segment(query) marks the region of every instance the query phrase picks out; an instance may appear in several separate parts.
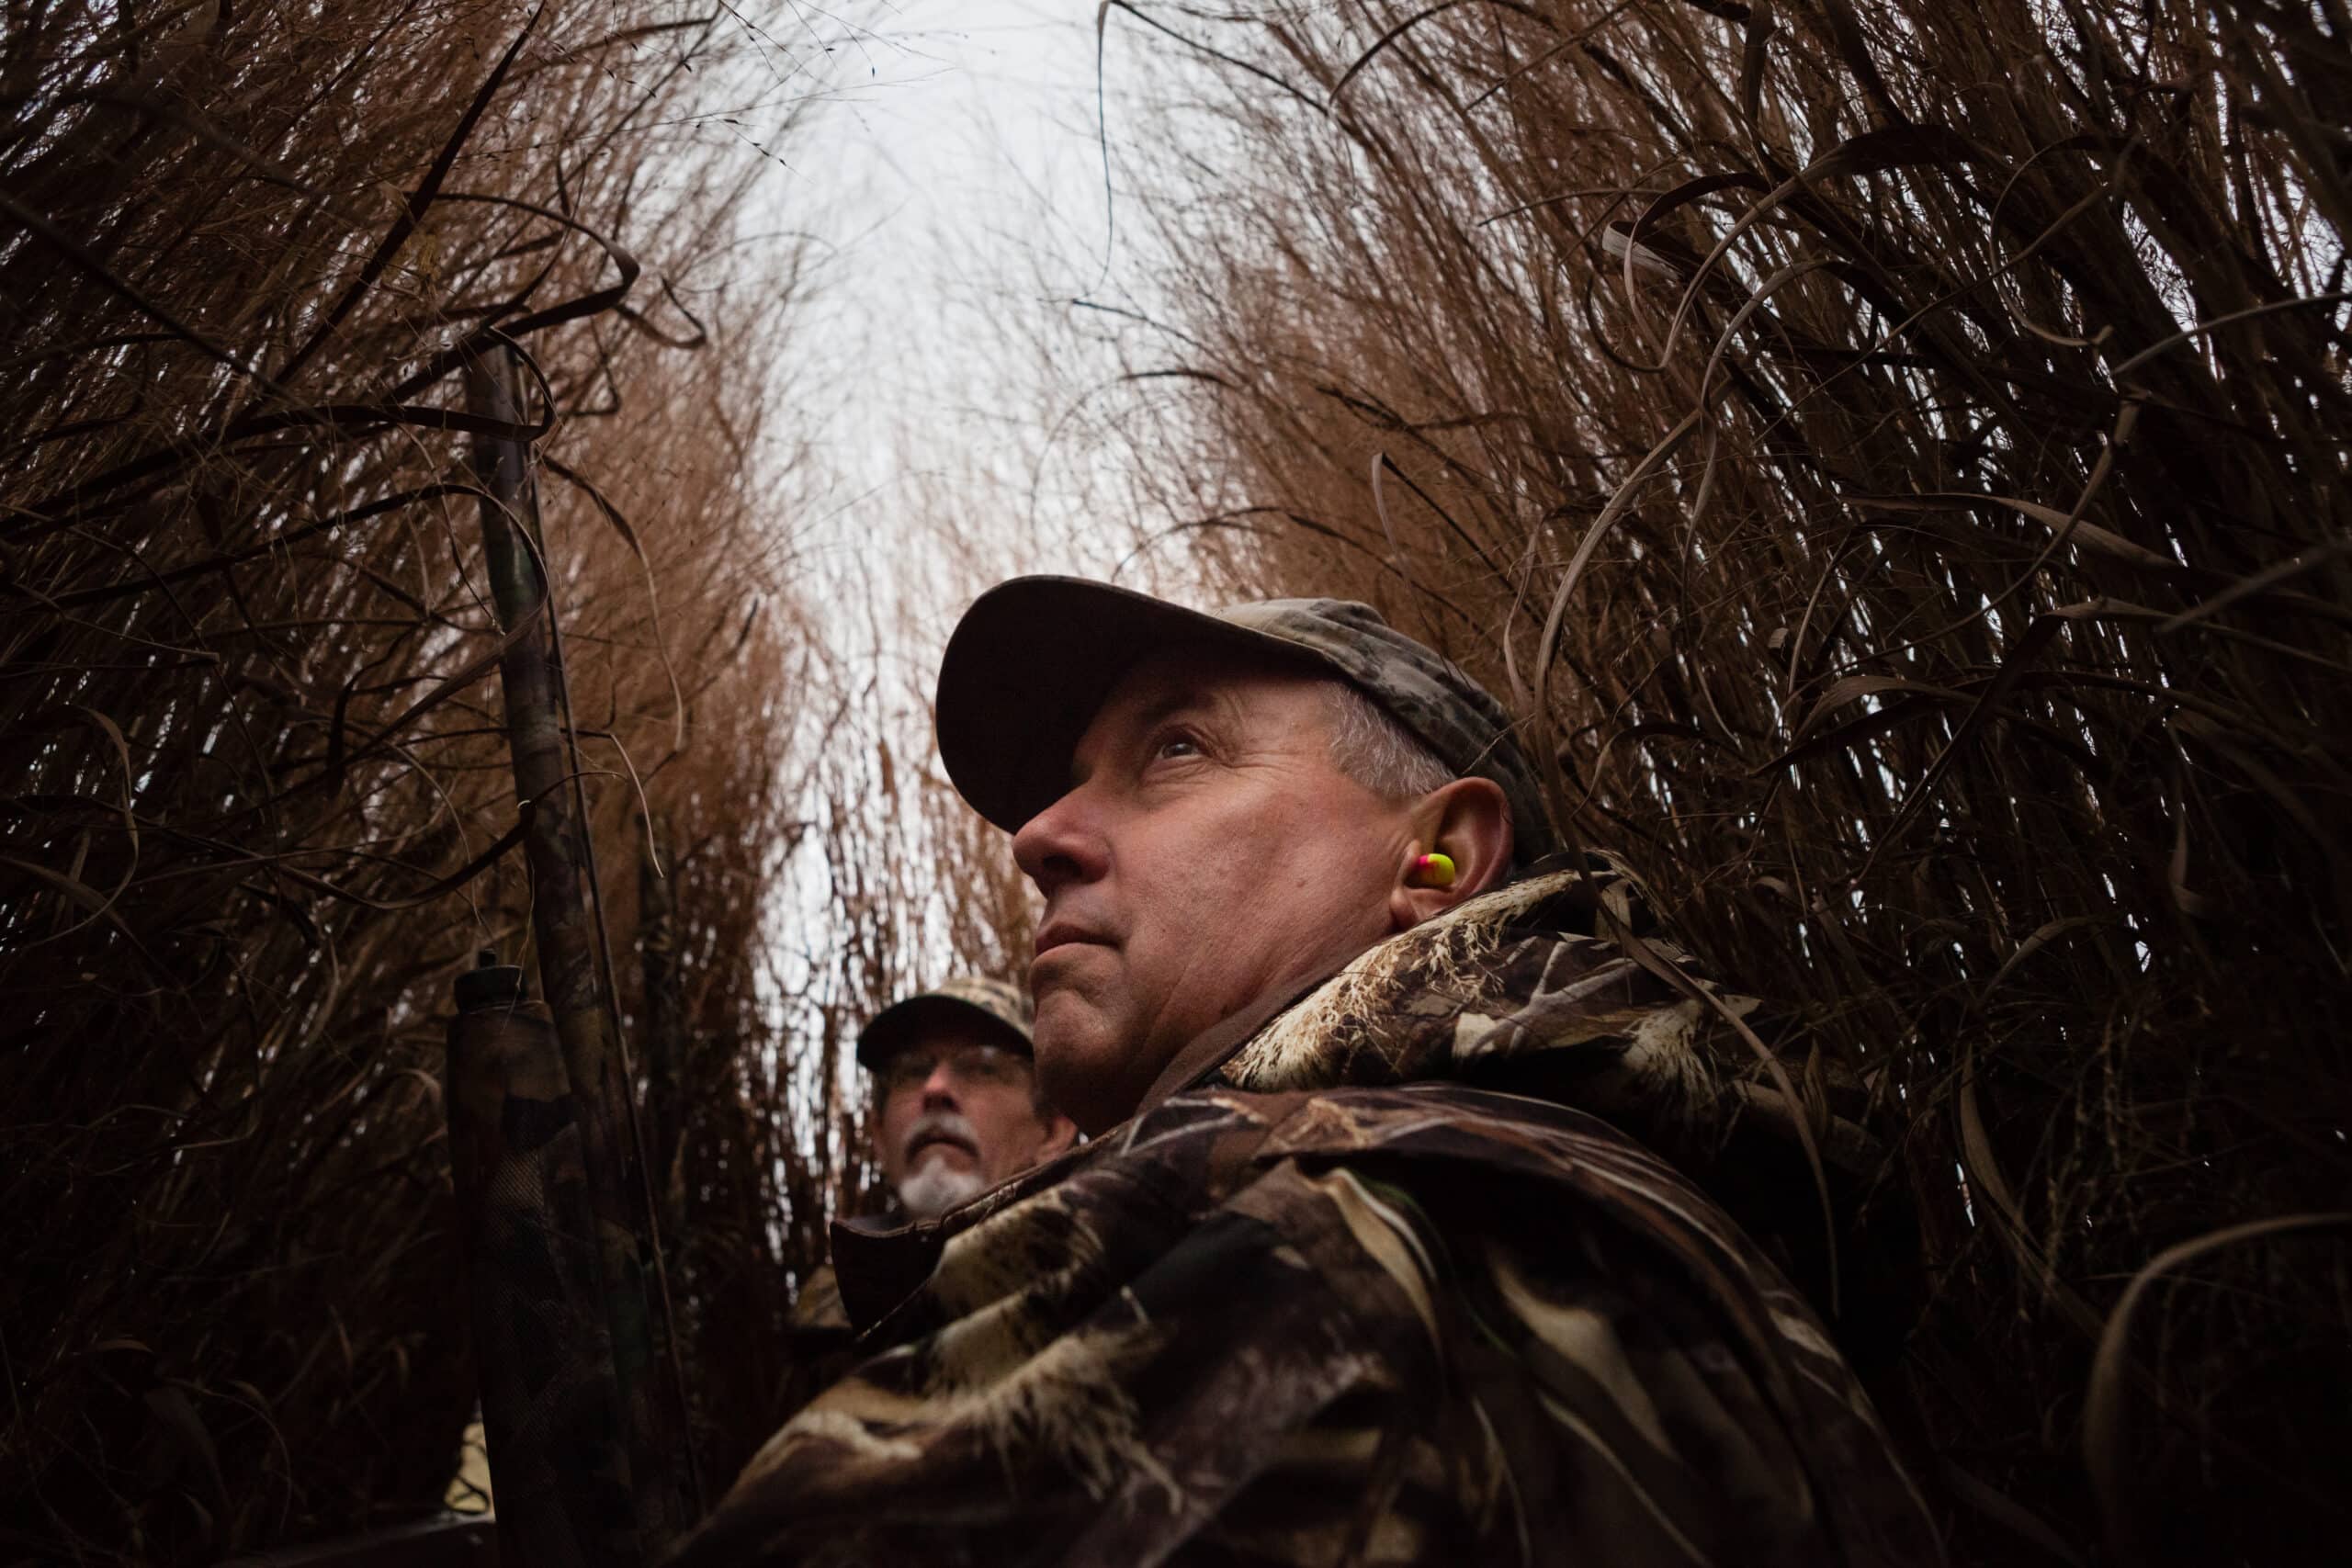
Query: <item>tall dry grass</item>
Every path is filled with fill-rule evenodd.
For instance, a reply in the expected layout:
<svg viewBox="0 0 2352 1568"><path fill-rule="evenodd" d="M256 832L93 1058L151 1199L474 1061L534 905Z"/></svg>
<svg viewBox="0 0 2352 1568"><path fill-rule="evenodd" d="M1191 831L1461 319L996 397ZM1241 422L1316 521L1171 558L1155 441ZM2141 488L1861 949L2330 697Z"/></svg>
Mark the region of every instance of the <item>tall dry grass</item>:
<svg viewBox="0 0 2352 1568"><path fill-rule="evenodd" d="M436 1089L449 979L479 945L525 954L529 931L506 761L458 370L469 348L507 339L531 356L551 570L626 1013L662 1166L678 1314L690 1363L722 1367L695 1413L709 1470L764 1435L766 1411L743 1408L797 1261L777 1211L804 1136L768 1080L786 1047L762 997L759 942L789 846L798 615L791 588L791 457L768 429L775 356L804 282L789 243L745 239L746 184L792 132L796 110L752 17L650 0L264 4L10 8L0 32L0 1555L29 1561L189 1562L356 1528L437 1506L474 1396ZM638 858L659 854L640 919Z"/></svg>
<svg viewBox="0 0 2352 1568"><path fill-rule="evenodd" d="M1105 8L1111 57L1149 59L1150 105L1109 115L1113 224L1162 261L1133 299L1088 299L1076 319L1125 355L1126 396L1085 400L1074 416L1125 458L1142 545L1192 558L1234 593L1336 592L1369 599L1514 696L1577 838L1627 856L1698 950L1793 1010L1790 1049L1862 1072L1904 1140L1880 1201L1917 1204L1927 1277L1889 1400L1973 1559L2268 1562L2340 1543L2352 1439L2346 952L2352 952L2352 501L2345 237L2352 219L2352 21L2337 4L1885 3L1455 3Z"/></svg>

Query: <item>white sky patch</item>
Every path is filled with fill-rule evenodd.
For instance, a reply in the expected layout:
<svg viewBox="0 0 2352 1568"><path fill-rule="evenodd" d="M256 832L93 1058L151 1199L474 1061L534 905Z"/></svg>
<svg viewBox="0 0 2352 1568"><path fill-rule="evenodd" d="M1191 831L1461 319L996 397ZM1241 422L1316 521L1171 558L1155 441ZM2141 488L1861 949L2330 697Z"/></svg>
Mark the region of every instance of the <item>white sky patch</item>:
<svg viewBox="0 0 2352 1568"><path fill-rule="evenodd" d="M1091 7L1038 0L911 0L868 12L865 26L811 18L829 43L823 65L835 87L757 193L755 228L814 237L818 286L791 355L793 438L810 442L828 505L815 545L906 568L937 542L917 533L912 513L944 491L967 495L970 513L956 519L1002 560L971 560L982 576L1098 566L1064 542L1086 530L1034 483L1032 456L1056 416L1055 389L1023 345L1050 336L1073 298L1103 286L1106 220L1097 107L1096 41ZM1142 51L1113 48L1103 85L1116 99L1121 72L1140 69Z"/></svg>
<svg viewBox="0 0 2352 1568"><path fill-rule="evenodd" d="M787 13L761 31L763 74L814 104L790 137L757 132L779 150L753 188L745 231L808 245L811 284L775 374L768 446L805 454L780 491L775 525L790 531L805 608L845 675L873 693L839 739L815 732L822 717L791 705L803 758L828 746L888 744L902 768L937 768L927 708L944 643L965 603L987 583L1031 570L1107 577L1133 543L1124 518L1089 515L1089 494L1102 489L1103 456L1061 434L1075 389L1108 380L1121 367L1066 329L1073 298L1122 300L1121 262L1133 263L1141 228L1108 251L1093 6L1045 0L902 0L899 4ZM857 846L812 834L787 861L771 915L763 994L790 1051L806 1043L859 913L833 874L842 861L888 840L898 853L923 857L921 825L883 820L877 796ZM937 981L952 965L942 909L893 910L891 970L910 987ZM1157 57L1114 30L1099 90L1110 100L1115 163L1120 103ZM810 798L794 816L820 820L820 802ZM852 1067L840 1089L862 1093Z"/></svg>

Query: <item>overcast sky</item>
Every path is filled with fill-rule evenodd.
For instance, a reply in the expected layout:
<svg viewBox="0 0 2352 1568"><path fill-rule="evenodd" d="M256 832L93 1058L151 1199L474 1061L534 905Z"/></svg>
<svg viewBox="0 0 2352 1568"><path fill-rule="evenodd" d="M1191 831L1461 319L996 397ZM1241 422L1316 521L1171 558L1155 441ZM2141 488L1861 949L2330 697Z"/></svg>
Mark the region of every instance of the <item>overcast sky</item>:
<svg viewBox="0 0 2352 1568"><path fill-rule="evenodd" d="M1071 298L1104 285L1102 174L1097 128L1094 9L1081 0L907 0L862 12L807 13L800 60L831 82L822 107L786 148L785 165L762 183L778 227L813 231L822 243L819 288L801 323L792 367L804 392L791 420L813 441L831 521L820 533L834 547L901 558L933 547L909 532L923 484L970 499L972 533L1004 543L1002 569L1084 567L1056 543L1070 532L1049 485L1031 511L1025 479L1036 433L1053 423L1055 395L1015 346L1051 328ZM1021 506L978 481L989 476L1020 494ZM1117 92L1117 50L1107 66ZM810 62L815 39L829 51Z"/></svg>
<svg viewBox="0 0 2352 1568"><path fill-rule="evenodd" d="M948 630L973 590L1015 571L1046 570L1104 575L1110 558L1072 543L1088 536L1069 473L1090 459L1067 440L1041 469L1036 457L1077 385L1101 380L1105 370L1065 360L1048 372L1034 349L1066 318L1072 296L1118 296L1117 251L1106 274L1093 6L1086 0L901 0L863 10L799 11L800 32L776 28L756 35L780 101L820 93L817 109L787 138L759 185L751 229L814 234L820 258L811 296L792 316L793 344L780 378L793 390L771 434L812 448L778 520L795 531L808 614L855 670L872 670L899 713L899 754L930 752L926 701ZM830 899L824 845L810 838L795 856L779 908L778 982L785 995L807 984L803 954L823 954L841 911ZM932 978L950 959L938 931L921 931L912 968ZM1105 85L1115 104L1123 64L1115 26ZM1131 46L1124 68L1149 69L1155 62ZM779 141L745 114L746 138ZM942 516L951 521L963 550L944 544Z"/></svg>

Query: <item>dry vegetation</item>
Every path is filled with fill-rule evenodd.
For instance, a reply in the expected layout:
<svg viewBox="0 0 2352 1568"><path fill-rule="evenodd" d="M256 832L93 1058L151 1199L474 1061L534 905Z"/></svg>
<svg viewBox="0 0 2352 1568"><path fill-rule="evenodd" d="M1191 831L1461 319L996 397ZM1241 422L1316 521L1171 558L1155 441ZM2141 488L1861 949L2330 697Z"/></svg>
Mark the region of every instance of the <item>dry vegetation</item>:
<svg viewBox="0 0 2352 1568"><path fill-rule="evenodd" d="M1789 1009L1790 1045L1867 1074L1904 1145L1880 1201L1917 1209L1926 1288L1897 1313L1907 1348L1883 1390L1975 1559L2250 1559L2341 1534L2352 1291L2344 1240L2352 716L2345 231L2352 214L2352 30L2340 6L1454 3L1216 10L1114 5L1109 47L1152 52L1159 118L1112 118L1119 223L1168 260L1138 311L1082 310L1130 371L1049 432L1097 502L1124 483L1148 569L1203 570L1231 592L1339 592L1373 600L1516 697L1578 836L1628 856L1699 949ZM952 952L981 966L1019 949L1030 906L1001 852L931 769L900 587L847 570L813 595L791 550L789 419L769 376L800 281L793 253L740 238L743 182L792 128L758 28L658 0L7 8L0 46L0 1557L183 1562L355 1528L437 1504L472 1400L435 1082L448 978L477 947L528 941L466 446L460 345L515 338L543 378L548 535L580 739L707 1473L723 1478L768 1431L781 1308L834 1210L871 1184L841 1066L857 1022Z"/></svg>
<svg viewBox="0 0 2352 1568"><path fill-rule="evenodd" d="M458 368L469 351L504 338L532 356L551 565L622 991L670 1222L673 1282L690 1361L726 1367L697 1411L707 1471L723 1472L767 1431L776 1315L831 1202L842 1135L780 1037L757 943L793 841L808 660L789 585L791 454L767 427L775 356L803 283L790 245L743 237L744 190L796 116L765 46L742 15L650 0L7 6L0 51L0 1559L186 1562L353 1529L438 1506L473 1399L436 1082L449 979L479 945L520 953L529 935L504 744ZM665 875L639 877L649 812Z"/></svg>
<svg viewBox="0 0 2352 1568"><path fill-rule="evenodd" d="M2352 24L2338 4L2184 3L1453 3L1207 10L1113 4L1108 50L1154 60L1156 112L1110 118L1118 225L1171 261L1136 310L1076 311L1125 356L1128 394L1083 405L1098 437L1130 454L1138 529L1159 553L1187 550L1233 592L1334 592L1372 600L1517 697L1577 836L1629 856L1699 949L1795 1010L1794 1059L1816 1051L1867 1074L1906 1142L1887 1190L1917 1204L1928 1280L1889 1401L1914 1426L1970 1555L2002 1562L2080 1555L2252 1562L2341 1538L2352 1439L2346 961L2352 950L2352 506L2345 244L2352 216Z"/></svg>

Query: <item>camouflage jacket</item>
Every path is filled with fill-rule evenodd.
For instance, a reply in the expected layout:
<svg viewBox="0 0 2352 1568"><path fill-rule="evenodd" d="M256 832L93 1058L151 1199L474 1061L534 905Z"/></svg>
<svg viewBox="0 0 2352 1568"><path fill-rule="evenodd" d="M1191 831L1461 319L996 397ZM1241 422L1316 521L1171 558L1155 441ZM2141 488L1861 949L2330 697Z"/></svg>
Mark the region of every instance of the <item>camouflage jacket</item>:
<svg viewBox="0 0 2352 1568"><path fill-rule="evenodd" d="M1241 1021L1182 1084L1121 1127L934 1223L879 1235L838 1230L834 1261L864 1360L782 1427L680 1555L680 1564L996 1564L1934 1563L1940 1546L1868 1402L1809 1303L1702 1185L1731 1172L1742 1127L1792 1135L1800 1122L1730 1019L1754 1004L1668 978L1683 957L1659 940L1596 936L1636 918L1617 879L1569 871L1532 876L1375 948L1270 1021ZM1811 1141L1836 1164L1867 1157L1860 1126L1816 1107Z"/></svg>
<svg viewBox="0 0 2352 1568"><path fill-rule="evenodd" d="M841 1297L836 1273L829 1263L811 1270L795 1298L785 1325L786 1371L775 1401L773 1418L781 1425L857 1364L853 1347L857 1334Z"/></svg>

